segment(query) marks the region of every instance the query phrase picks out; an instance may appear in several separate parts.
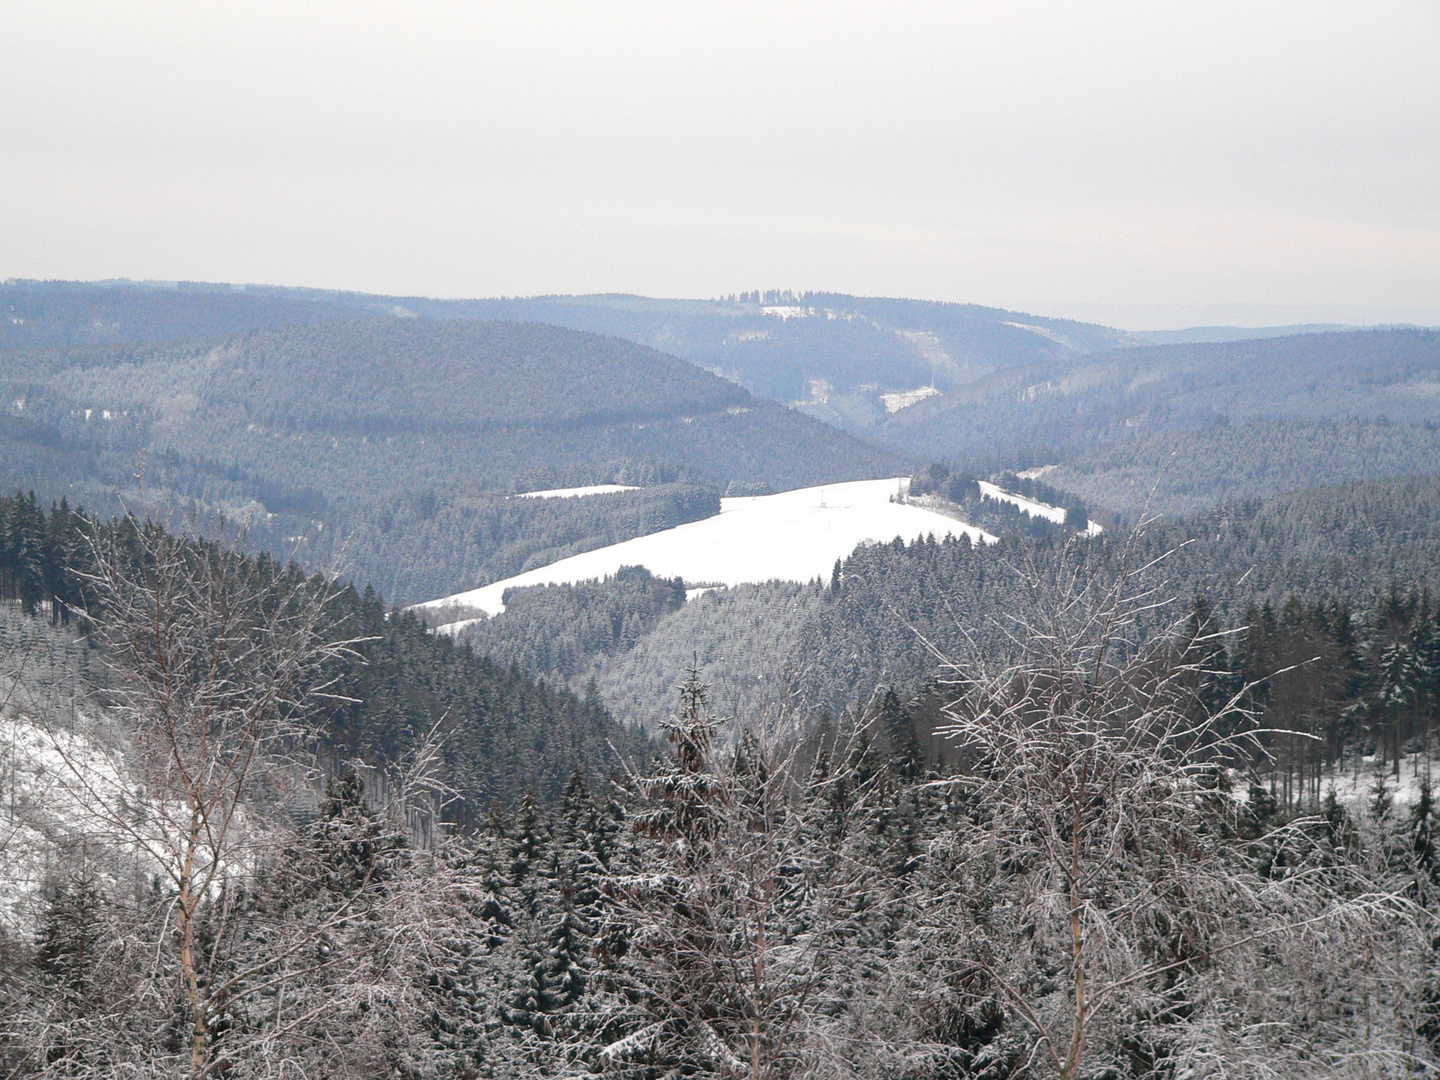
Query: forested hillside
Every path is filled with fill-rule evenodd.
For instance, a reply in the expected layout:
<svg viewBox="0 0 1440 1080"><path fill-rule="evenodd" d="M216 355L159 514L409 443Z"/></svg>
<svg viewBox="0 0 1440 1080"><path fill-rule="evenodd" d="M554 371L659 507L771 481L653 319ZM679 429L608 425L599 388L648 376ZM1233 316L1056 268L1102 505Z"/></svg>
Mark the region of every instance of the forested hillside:
<svg viewBox="0 0 1440 1080"><path fill-rule="evenodd" d="M1303 420L1387 417L1399 423L1435 419L1434 385L1440 368L1440 331L1386 330L1317 334L1229 343L1149 346L1020 367L977 381L960 392L930 400L896 414L887 425L886 439L941 456L1085 449L1141 429L1180 432L1257 416Z"/></svg>
<svg viewBox="0 0 1440 1080"><path fill-rule="evenodd" d="M65 496L108 514L139 505L225 517L246 527L251 545L382 584L402 603L442 595L524 567L547 552L557 557L693 518L707 504L674 488L611 502L601 513L574 500L546 507L509 508L502 500L517 489L617 481L654 485L680 481L721 492L730 485L780 488L893 473L900 459L689 365L632 343L533 324L390 319L260 328L214 344L90 346L0 353L2 482L50 497Z"/></svg>
<svg viewBox="0 0 1440 1080"><path fill-rule="evenodd" d="M1238 423L1219 422L1202 430L1173 432L1139 431L1094 448L1067 456L1044 474L1046 481L1073 492L1093 505L1105 505L1133 520L1145 513L1192 514L1225 499L1262 498L1312 487L1369 479L1428 476L1440 471L1440 422L1398 423L1385 419L1307 420L1254 418Z"/></svg>
<svg viewBox="0 0 1440 1080"><path fill-rule="evenodd" d="M345 303L247 291L242 288L178 284L166 286L107 283L13 281L0 283L0 351L93 348L98 346L219 341L251 329L276 325L349 321L356 317L356 307Z"/></svg>
<svg viewBox="0 0 1440 1080"><path fill-rule="evenodd" d="M96 529L66 509L46 514L28 498L0 499L3 679L0 881L0 1061L17 1079L124 1071L149 1076L386 1075L428 1080L594 1074L618 1077L776 1075L1023 1078L1051 1047L1052 1073L1144 1079L1217 1065L1317 1078L1397 1061L1423 1076L1440 1054L1433 949L1440 864L1430 759L1440 717L1440 615L1427 592L1389 588L1363 610L1336 596L1252 606L1242 633L1203 595L1160 613L1146 587L1221 581L1250 560L1257 597L1309 564L1362 596L1387 574L1420 584L1435 555L1440 486L1411 484L1231 508L1188 524L1197 541L1151 573L1143 565L1185 533L1037 540L1017 533L992 549L930 542L863 547L826 586L740 589L722 648L770 648L787 612L823 632L803 643L808 662L845 678L876 658L928 656L933 677L797 731L767 722L798 703L762 685L732 722L715 717L711 688L692 672L674 695L662 757L599 708L445 644L376 599L221 547L122 522ZM722 599L681 604L681 585L629 570L606 585L515 597L516 647L569 625L574 645L515 661L578 671L581 652L635 657L657 628ZM1354 561L1356 530L1292 553L1301 530L1405 502L1426 508L1414 519L1374 521L1365 565ZM632 750L632 770L605 780L585 764L599 740ZM953 663L938 669L920 636L950 618ZM319 722L319 754L296 744L305 716ZM60 625L71 613L93 645ZM506 810L469 810L510 794Z"/></svg>
<svg viewBox="0 0 1440 1080"><path fill-rule="evenodd" d="M813 476L850 476L887 455L747 394L744 390L682 362L631 344L538 325L390 320L256 331L206 349L145 348L9 354L4 375L11 417L35 426L33 439L67 440L95 452L120 452L137 443L159 461L174 459L176 468L255 471L275 486L317 489L334 498L422 488L462 476L467 484L502 488L542 471L578 474L630 459L687 469L723 483L731 479L786 485Z"/></svg>
<svg viewBox="0 0 1440 1080"><path fill-rule="evenodd" d="M809 413L860 431L870 429L886 417L885 393L962 384L995 370L1141 342L1139 338L1110 328L971 305L770 290L750 292L718 301L659 300L632 296L539 297L508 300L430 301L409 298L398 302L433 316L533 320L614 335L652 346L723 374L755 392L782 402L800 402Z"/></svg>
<svg viewBox="0 0 1440 1080"><path fill-rule="evenodd" d="M665 482L654 471L625 465L601 477L608 480L651 481L652 485L632 491L567 498L525 498L430 489L372 500L355 507L336 507L323 517L327 527L309 531L302 542L287 546L287 550L303 550L307 565L334 566L350 580L373 584L403 605L450 594L458 581L468 588L502 579L585 552L719 513L719 494L713 487Z"/></svg>
<svg viewBox="0 0 1440 1080"><path fill-rule="evenodd" d="M869 695L875 686L889 682L913 688L938 669L939 657L1005 652L1010 635L1024 636L1023 623L1041 601L1023 586L1030 567L1059 559L1067 545L1080 545L1087 574L1102 575L1160 560L1148 579L1161 598L1183 604L1199 594L1225 627L1243 626L1250 607L1267 603L1278 609L1293 595L1311 603L1333 600L1358 613L1371 610L1394 589L1440 592L1440 479L1433 477L1347 485L1225 505L1191 518L1152 523L1139 533L1066 541L1054 536L1035 541L1013 534L991 549L952 542L864 547L843 564L832 600L796 647L796 670L805 670L808 695L829 709ZM922 637L935 651L914 648Z"/></svg>
<svg viewBox="0 0 1440 1080"><path fill-rule="evenodd" d="M1202 616L1174 634L1139 634L1133 607L1106 601L1106 583L1068 592L1060 575L1031 582L1060 586L1049 623L1077 634L1058 649L1034 644L1015 667L958 669L947 704L928 713L951 750L938 761L916 735L916 713L894 695L805 739L779 739L758 724L723 742L703 682L686 680L668 733L669 753L609 785L574 776L550 805L533 800L422 844L411 827L417 802L377 796L359 771L336 775L304 817L281 787L219 806L267 810L266 829L159 829L189 791L163 766L215 760L138 723L132 739L155 755L108 753L87 738L106 729L12 708L0 736L8 777L31 797L0 804L7 872L22 847L49 864L25 880L6 873L5 980L0 985L0 1063L17 1079L60 1075L409 1077L420 1080L596 1075L616 1077L893 1078L1054 1076L1138 1080L1212 1072L1313 1078L1433 1072L1440 1048L1434 962L1437 815L1427 779L1405 800L1379 771L1298 800L1246 775L1277 757L1260 724L1279 695L1226 704L1230 659ZM66 751L49 777L12 752L17 728ZM93 786L117 765L147 783L122 801ZM252 773L273 783L298 766L263 743ZM108 841L113 808L149 843L142 854ZM221 818L202 809L188 814L203 827ZM1433 708L1409 731L1433 732ZM236 644L206 638L201 656Z"/></svg>
<svg viewBox="0 0 1440 1080"><path fill-rule="evenodd" d="M1183 514L1226 498L1270 495L1309 486L1396 475L1422 475L1436 468L1433 424L1440 420L1440 333L1426 330L1388 330L1317 334L1216 344L1171 345L1131 349L999 372L943 397L930 398L893 416L880 436L890 444L934 457L970 463L973 468L1060 466L1048 480L1095 503L1134 512L1158 483L1154 508Z"/></svg>
<svg viewBox="0 0 1440 1080"><path fill-rule="evenodd" d="M437 726L443 734L444 779L462 799L450 809L457 821L475 820L493 805L514 803L528 792L543 799L555 799L574 770L600 777L621 766L625 755L644 754L646 738L614 721L596 698L582 699L562 689L547 688L444 637L431 636L417 619L386 607L378 593L305 578L294 565L286 567L265 556L231 555L213 541L174 539L184 557L218 562L240 590L247 582L260 581L268 588L319 589L327 594L322 636L356 643L333 674L322 732L327 750L339 760L357 759L380 765L405 761ZM83 630L105 616L94 589L96 552L116 550L143 566L162 531L127 518L103 525L63 505L48 510L27 495L0 499L0 603L16 605L28 615ZM71 636L66 654L102 691L108 683L105 664ZM31 680L30 659L22 648L9 657Z"/></svg>
<svg viewBox="0 0 1440 1080"><path fill-rule="evenodd" d="M619 573L603 581L515 588L506 592L506 610L502 618L480 619L458 637L476 653L528 673L569 681L586 672L595 658L620 655L638 646L666 614L678 611L687 603L682 580L657 578L642 567L623 567ZM671 704L668 686L657 697Z"/></svg>
<svg viewBox="0 0 1440 1080"><path fill-rule="evenodd" d="M405 493L473 494L476 486L532 484L531 473L579 484L655 468L672 478L788 487L832 476L841 462L874 476L904 459L939 459L979 471L1061 465L1056 481L1095 504L1133 513L1161 477L1152 507L1185 514L1225 498L1262 497L1318 483L1425 473L1434 467L1433 433L1408 428L1439 420L1436 332L1413 329L1294 333L1260 338L1204 327L1163 346L1107 328L976 306L772 291L707 302L600 296L451 301L262 287L10 283L0 295L14 309L0 336L10 353L5 380L8 481L51 491L46 467L95 476L85 501L99 507L135 473L138 448L150 446L163 415L171 457L153 461L149 472L238 509L253 499L271 512L301 511L278 526L282 536L299 535L324 499L373 495L359 474L409 475ZM66 430L43 410L60 367L86 386L85 400L61 394L63 411L110 418L105 433ZM721 373L754 392L888 444L892 454L862 446L692 371L694 365ZM495 378L481 388L460 358L467 348L483 352ZM546 403L513 392L542 376L567 390ZM325 327L349 316L377 319L373 336ZM502 320L507 330L435 330L446 323ZM622 340L681 357L693 366L660 373L666 362ZM283 469L256 442L286 439ZM563 335L533 322L599 333L618 340ZM202 343L225 344L224 354L203 350L210 368L198 379ZM364 370L373 390L344 382L351 367ZM286 394L297 385L308 391L299 407ZM12 405L32 400L29 416Z"/></svg>
<svg viewBox="0 0 1440 1080"><path fill-rule="evenodd" d="M675 355L731 379L755 393L783 403L799 403L813 415L860 431L874 427L888 415L884 394L965 384L992 371L1145 342L1141 337L1105 327L973 305L772 290L748 292L720 300L673 300L624 295L564 296L462 300L383 296L252 285L239 292L229 286L183 283L173 286L36 282L0 287L11 302L49 311L49 331L32 321L13 347L156 341L219 340L241 330L279 322L314 323L332 320L347 309L359 316L415 316L426 319L537 322L620 338ZM225 332L196 333L207 323Z"/></svg>
<svg viewBox="0 0 1440 1080"><path fill-rule="evenodd" d="M1159 597L1183 606L1202 594L1215 618L1228 627L1246 625L1251 608L1268 604L1278 612L1293 596L1308 604L1338 603L1359 615L1374 609L1393 590L1440 593L1440 479L1428 477L1351 484L1221 505L1191 517L1149 522L1138 534L1124 531L1084 539L1053 526L1034 528L1016 514L998 546L975 546L955 539L864 545L839 564L825 587L780 582L714 591L669 613L621 583L518 591L524 614L496 616L466 632L466 639L535 675L568 680L577 691L593 684L616 714L654 727L667 715L669 695L694 664L715 690L715 701L727 715L809 717L866 702L880 686L913 693L940 670L946 658L1004 655L1041 599L1027 590L1025 576L1077 550L1088 575L1111 575L1159 560L1149 580ZM606 630L592 641L578 631L593 606ZM537 642L568 642L560 654Z"/></svg>
<svg viewBox="0 0 1440 1080"><path fill-rule="evenodd" d="M711 701L724 717L782 717L803 722L813 711L807 702L796 698L796 645L826 605L825 590L813 584L774 581L712 590L685 602L684 582L654 578L645 568L633 567L601 582L521 588L508 592L505 613L467 625L457 636L477 653L514 665L533 677L563 680L576 692L597 694L615 715L652 731L659 730L673 713L676 688L692 670L711 687Z"/></svg>

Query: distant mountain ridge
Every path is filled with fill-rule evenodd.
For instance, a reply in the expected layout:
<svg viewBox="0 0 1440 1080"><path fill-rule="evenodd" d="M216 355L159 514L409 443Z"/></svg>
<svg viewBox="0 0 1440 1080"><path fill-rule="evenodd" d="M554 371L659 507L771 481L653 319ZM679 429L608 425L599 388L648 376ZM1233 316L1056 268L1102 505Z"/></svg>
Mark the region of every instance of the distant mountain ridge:
<svg viewBox="0 0 1440 1080"><path fill-rule="evenodd" d="M117 365L118 349L225 343L225 356L249 347L272 386L252 386L222 363L210 389L213 430L202 436L186 412L187 372L163 378L168 445L186 457L223 465L266 506L315 503L307 492L338 492L366 461L385 461L383 491L449 489L462 474L469 485L604 483L659 467L665 479L782 488L903 471L923 459L945 460L976 472L1058 465L1054 479L1097 504L1132 510L1162 471L1175 479L1158 505L1189 513L1217 499L1288 491L1314 468L1319 482L1422 473L1436 465L1427 433L1399 437L1383 425L1440 423L1435 331L1412 328L1299 327L1204 327L1140 334L991 307L822 293L751 292L720 300L666 300L618 294L450 300L264 286L9 282L0 287L0 350L111 349L99 367ZM608 378L598 357L638 347L690 361L659 375L622 374L632 396L653 381L654 399L639 407L615 387L586 389L577 375L547 381L551 401L499 398L455 381L461 371L431 356L431 389L393 383L390 356L425 353L431 326L523 326L512 333L550 341L537 324L587 333L599 387ZM321 339L359 316L393 346L365 346L351 358L382 391L383 406L328 382ZM247 424L311 446L278 471L247 433L243 454L231 440L241 401ZM10 410L5 429L32 449L50 440L41 457L82 453L36 418ZM485 431L483 461L445 445L410 454L413 440L467 441ZM1325 425L1348 424L1342 455L1324 455ZM377 444L349 450L349 438L397 440L410 456ZM18 452L9 464L12 476L35 475ZM113 419L106 453L128 437ZM1259 440L1241 433L1246 425L1272 425ZM517 438L500 436L514 423L526 428ZM153 356L140 364L154 378ZM27 387L11 379L18 400Z"/></svg>
<svg viewBox="0 0 1440 1080"><path fill-rule="evenodd" d="M1136 334L1146 342L1154 344L1195 344L1228 342L1364 329L1364 327L1342 324L1297 324L1293 325L1267 327L1201 326L1165 331L1144 331Z"/></svg>
<svg viewBox="0 0 1440 1080"><path fill-rule="evenodd" d="M929 386L947 389L997 370L1145 342L1141 338L1112 328L974 305L851 296L835 293L794 293L777 291L749 293L725 300L666 300L619 294L463 300L430 300L412 297L366 298L368 304L413 312L418 316L536 321L620 337L682 357L762 395L849 430L866 433L881 424L893 406L884 399Z"/></svg>
<svg viewBox="0 0 1440 1080"><path fill-rule="evenodd" d="M981 402L998 410L1002 425L1022 416L1057 413L1076 418L1072 427L1143 417L1148 424L1204 425L1221 415L1345 416L1386 414L1395 419L1426 419L1435 412L1415 386L1426 385L1440 367L1440 330L1388 329L1320 333L1224 342L1141 346L1093 353L1003 370L971 383L944 398L927 401L888 420L888 438L899 440L928 428L945 428L941 417L962 421Z"/></svg>
<svg viewBox="0 0 1440 1080"><path fill-rule="evenodd" d="M536 322L620 338L676 356L728 378L756 394L795 407L819 419L861 433L877 427L904 396L928 385L947 389L997 370L1145 342L1140 337L1106 327L975 305L848 296L836 293L753 292L725 300L667 300L620 294L450 300L267 286L236 286L189 283L69 283L13 282L0 286L0 301L16 309L48 314L48 322L35 316L9 336L0 325L0 349L204 339L204 329L229 327L221 337L267 325L338 321L346 311L372 318ZM162 334L151 325L170 320ZM202 318L207 301L215 308Z"/></svg>
<svg viewBox="0 0 1440 1080"><path fill-rule="evenodd" d="M113 346L218 342L248 330L274 325L347 321L357 318L357 305L222 286L165 286L118 282L11 281L0 283L0 352L19 350L54 350Z"/></svg>

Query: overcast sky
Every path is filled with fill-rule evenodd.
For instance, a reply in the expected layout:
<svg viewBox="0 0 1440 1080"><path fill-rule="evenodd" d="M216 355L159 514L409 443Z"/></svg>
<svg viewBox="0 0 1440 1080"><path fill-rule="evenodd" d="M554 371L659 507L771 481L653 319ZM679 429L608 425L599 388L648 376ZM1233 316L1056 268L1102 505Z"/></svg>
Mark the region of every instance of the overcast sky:
<svg viewBox="0 0 1440 1080"><path fill-rule="evenodd" d="M143 278L279 283L446 297L612 291L706 297L770 286L978 302L1146 328L1213 323L1440 321L1440 0L1330 2L956 3L626 3L379 3L0 0L0 277Z"/></svg>

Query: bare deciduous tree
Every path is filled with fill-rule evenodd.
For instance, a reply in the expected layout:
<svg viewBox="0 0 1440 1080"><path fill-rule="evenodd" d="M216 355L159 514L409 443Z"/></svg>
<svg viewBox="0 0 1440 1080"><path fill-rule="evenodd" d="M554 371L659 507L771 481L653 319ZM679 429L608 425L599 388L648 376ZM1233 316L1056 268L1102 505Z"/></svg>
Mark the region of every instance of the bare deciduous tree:
<svg viewBox="0 0 1440 1080"><path fill-rule="evenodd" d="M1143 585L1144 571L1089 578L1078 554L1026 575L1033 596L1028 614L1016 613L1010 635L1019 659L1000 670L951 666L947 734L964 753L969 765L952 783L961 790L969 812L961 825L943 833L932 850L933 872L944 897L927 931L952 945L958 984L975 996L991 995L1031 1033L1020 1063L1027 1075L1043 1068L1064 1080L1083 1076L1099 1049L1112 1058L1130 1038L1130 1055L1170 1060L1198 1044L1184 1034L1230 1011L1229 1020L1243 1015L1235 972L1283 966L1284 953L1337 934L1392 928L1408 914L1402 895L1380 892L1337 860L1323 861L1305 821L1273 830L1262 839L1281 859L1261 870L1240 841L1247 807L1229 791L1227 766L1254 760L1253 725L1239 693L1211 708L1197 708L1196 688L1218 673L1205 670L1208 641L1193 641L1155 617L1165 606L1165 594ZM1141 1030L1174 1036L1137 1049L1132 1036Z"/></svg>
<svg viewBox="0 0 1440 1080"><path fill-rule="evenodd" d="M155 938L160 973L169 964L182 1002L189 1075L197 1079L235 1063L213 1052L219 1029L244 997L264 994L321 966L313 954L314 940L344 922L352 903L333 905L311 926L257 936L236 952L234 934L260 871L277 866L295 842L296 812L313 806L315 719L354 643L333 637L328 585L272 563L134 521L96 534L90 588L98 609L87 613L112 674L106 711L125 742L118 760L100 762L75 752L72 733L57 730L51 745L65 763L67 791L102 841L133 856L142 873L156 877L163 926Z"/></svg>

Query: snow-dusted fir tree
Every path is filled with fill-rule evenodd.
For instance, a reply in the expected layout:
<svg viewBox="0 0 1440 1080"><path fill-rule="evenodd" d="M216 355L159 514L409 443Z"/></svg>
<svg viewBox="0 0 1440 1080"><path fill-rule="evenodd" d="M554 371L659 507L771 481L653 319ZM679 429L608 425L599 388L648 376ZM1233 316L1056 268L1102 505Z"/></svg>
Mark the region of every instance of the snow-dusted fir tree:
<svg viewBox="0 0 1440 1080"><path fill-rule="evenodd" d="M683 685L681 714L666 728L674 758L635 781L641 801L631 821L641 839L635 864L605 881L608 914L623 930L624 952L605 975L623 1021L611 1027L616 1037L598 1050L597 1064L610 1075L689 1075L779 1080L816 1071L827 1058L826 1032L843 1009L836 993L848 977L866 877L847 856L845 821L820 827L817 818L858 814L854 797L840 810L826 795L851 779L846 769L817 770L795 741L783 745L743 728L728 745L722 745L697 672Z"/></svg>

